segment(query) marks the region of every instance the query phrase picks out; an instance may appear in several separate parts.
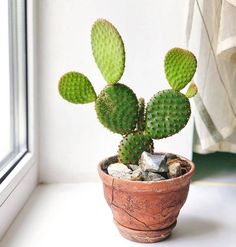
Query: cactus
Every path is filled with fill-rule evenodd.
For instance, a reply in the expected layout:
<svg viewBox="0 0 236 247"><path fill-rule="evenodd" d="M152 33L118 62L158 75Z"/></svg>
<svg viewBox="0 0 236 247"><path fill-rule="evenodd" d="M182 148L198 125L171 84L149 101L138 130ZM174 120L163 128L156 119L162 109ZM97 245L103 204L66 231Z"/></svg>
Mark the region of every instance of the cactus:
<svg viewBox="0 0 236 247"><path fill-rule="evenodd" d="M173 89L178 90L178 91L182 89L192 80L193 76L195 73L197 65L197 61L195 57L192 52L179 48L173 48L166 54L164 64L166 77L169 83Z"/></svg>
<svg viewBox="0 0 236 247"><path fill-rule="evenodd" d="M94 24L92 28L91 35L91 40L93 55L97 64L97 65L101 72L104 78L109 84L113 84L119 81L124 71L125 63L125 52L124 45L122 39L120 35L114 26L109 22L103 19L98 19Z"/></svg>
<svg viewBox="0 0 236 247"><path fill-rule="evenodd" d="M189 87L185 95L186 95L187 98L191 98L195 96L196 95L198 91L197 87L195 83L191 83L189 86Z"/></svg>
<svg viewBox="0 0 236 247"><path fill-rule="evenodd" d="M97 96L92 85L88 79L87 77L80 73L76 72L68 72L62 76L59 82L59 92L62 97L66 100L72 103L78 104L79 102L80 104L89 103L95 101Z"/></svg>
<svg viewBox="0 0 236 247"><path fill-rule="evenodd" d="M188 98L183 94L179 92L172 89L164 90L159 92L155 95L153 97L148 104L147 108L146 119L146 126L145 130L151 138L155 139L159 139L170 136L174 134L179 132L187 123L191 113L190 104Z"/></svg>
<svg viewBox="0 0 236 247"><path fill-rule="evenodd" d="M86 76L77 72L70 72L61 77L59 84L59 94L66 100L73 103L84 103L95 102L95 108L98 119L103 126L115 133L123 135L118 150L118 157L119 161L127 165L132 164L138 164L138 161L143 151L153 152L153 139L161 139L178 133L188 122L191 112L189 98L193 97L197 92L196 84L191 83L185 95L180 92L192 79L196 70L197 62L195 56L189 51L179 48L170 49L165 57L165 69L166 77L172 89L169 89L158 92L153 96L145 107L144 99L140 98L139 102L134 92L127 86L119 82L124 71L125 63L125 54L124 45L121 37L116 28L109 22L103 19L99 19L94 23L91 33L91 43L94 58L105 80L108 84L97 97L92 85Z"/></svg>
<svg viewBox="0 0 236 247"><path fill-rule="evenodd" d="M137 126L137 130L143 131L145 128L145 100L142 98L140 98L139 101L138 117Z"/></svg>
<svg viewBox="0 0 236 247"><path fill-rule="evenodd" d="M118 153L119 161L126 165L133 164L138 164L139 159L143 151L148 151L146 152L152 153L153 151L153 140L142 132L133 132L124 137L120 143Z"/></svg>
<svg viewBox="0 0 236 247"><path fill-rule="evenodd" d="M117 83L118 84L110 85L106 86L99 95L97 99L95 108L97 113L98 118L102 124L113 132L118 133L123 135L132 132L135 128L137 123L138 117L138 101L135 94L130 88L123 84Z"/></svg>

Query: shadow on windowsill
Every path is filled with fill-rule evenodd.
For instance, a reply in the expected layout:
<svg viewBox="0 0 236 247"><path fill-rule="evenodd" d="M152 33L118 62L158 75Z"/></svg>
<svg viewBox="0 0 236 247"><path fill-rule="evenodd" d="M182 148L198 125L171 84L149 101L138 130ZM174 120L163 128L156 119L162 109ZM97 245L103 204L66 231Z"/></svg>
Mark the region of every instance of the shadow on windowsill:
<svg viewBox="0 0 236 247"><path fill-rule="evenodd" d="M190 216L186 217L182 217L180 218L176 227L173 231L172 235L170 236L170 240L179 239L179 238L184 239L189 239L193 240L197 238L202 237L206 235L214 235L219 230L223 227L222 223L215 221L207 219L195 217L193 216Z"/></svg>

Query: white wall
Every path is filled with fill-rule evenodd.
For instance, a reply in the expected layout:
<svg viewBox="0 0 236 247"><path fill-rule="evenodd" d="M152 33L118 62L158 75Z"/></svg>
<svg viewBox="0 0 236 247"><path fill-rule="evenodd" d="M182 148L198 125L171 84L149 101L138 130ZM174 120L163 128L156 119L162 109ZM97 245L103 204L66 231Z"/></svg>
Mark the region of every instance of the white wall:
<svg viewBox="0 0 236 247"><path fill-rule="evenodd" d="M157 91L168 87L164 74L163 65L163 58L168 49L178 46L185 47L185 24L186 0L168 0L162 1L148 0L55 0L39 0L38 5L38 28L39 80L40 128L40 170L42 182L74 182L85 180L87 176L95 174L98 161L116 153L120 137L103 128L96 118L93 104L83 105L73 105L62 100L57 91L58 80L63 73L72 70L76 70L85 74L92 81L97 93L104 87L105 83L92 57L90 43L90 29L93 22L98 18L106 18L116 26L121 34L125 43L127 56L126 63L126 69L121 81L134 89L138 97L144 96L147 100ZM156 151L162 150L179 153L190 157L192 150L192 142L191 125L180 134L168 139L156 142Z"/></svg>

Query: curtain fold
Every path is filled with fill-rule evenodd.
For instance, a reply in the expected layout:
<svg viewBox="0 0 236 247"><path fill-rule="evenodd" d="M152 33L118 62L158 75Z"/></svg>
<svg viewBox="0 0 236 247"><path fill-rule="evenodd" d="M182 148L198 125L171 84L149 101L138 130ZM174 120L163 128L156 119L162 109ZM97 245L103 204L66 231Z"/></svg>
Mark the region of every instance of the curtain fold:
<svg viewBox="0 0 236 247"><path fill-rule="evenodd" d="M205 0L189 0L189 12L187 20L186 32L186 36L188 48L196 55L198 62L198 66L194 82L198 85L199 91L198 95L193 98L193 110L195 122L194 142L193 147L194 151L200 153L207 153L217 151L236 152L236 5L233 4L234 1L218 0L211 1Z"/></svg>

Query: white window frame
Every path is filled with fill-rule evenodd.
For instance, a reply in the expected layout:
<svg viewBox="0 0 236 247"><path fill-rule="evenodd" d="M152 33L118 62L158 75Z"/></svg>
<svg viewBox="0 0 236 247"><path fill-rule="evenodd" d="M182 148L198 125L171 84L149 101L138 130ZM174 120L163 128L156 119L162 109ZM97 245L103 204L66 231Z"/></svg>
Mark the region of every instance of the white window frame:
<svg viewBox="0 0 236 247"><path fill-rule="evenodd" d="M37 155L38 151L37 136L38 128L36 119L38 110L37 112L36 78L36 53L35 44L36 36L35 29L36 21L35 0L26 0L27 9L26 7L27 31L26 29L27 37L27 80L27 94L28 110L27 114L28 118L28 151L4 180L0 185L0 217L1 221L0 228L0 240L6 231L38 183L38 159Z"/></svg>

